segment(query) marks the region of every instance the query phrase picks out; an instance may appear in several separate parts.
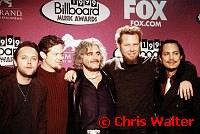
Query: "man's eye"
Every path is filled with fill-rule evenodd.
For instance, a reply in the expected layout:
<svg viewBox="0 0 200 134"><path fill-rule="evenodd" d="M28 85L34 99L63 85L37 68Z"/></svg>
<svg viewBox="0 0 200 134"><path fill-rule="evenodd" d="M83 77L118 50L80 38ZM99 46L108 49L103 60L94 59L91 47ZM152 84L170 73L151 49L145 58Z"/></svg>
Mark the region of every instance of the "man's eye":
<svg viewBox="0 0 200 134"><path fill-rule="evenodd" d="M21 59L26 59L26 57L21 57Z"/></svg>
<svg viewBox="0 0 200 134"><path fill-rule="evenodd" d="M176 52L175 55L178 55L180 53Z"/></svg>
<svg viewBox="0 0 200 134"><path fill-rule="evenodd" d="M36 58L31 58L35 61L38 59Z"/></svg>

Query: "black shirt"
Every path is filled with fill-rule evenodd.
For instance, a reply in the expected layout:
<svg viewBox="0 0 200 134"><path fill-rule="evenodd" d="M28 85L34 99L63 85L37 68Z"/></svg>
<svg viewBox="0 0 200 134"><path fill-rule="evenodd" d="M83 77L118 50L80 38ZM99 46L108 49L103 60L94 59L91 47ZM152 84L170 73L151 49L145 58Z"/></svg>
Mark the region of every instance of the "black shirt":
<svg viewBox="0 0 200 134"><path fill-rule="evenodd" d="M110 118L109 116L113 115L112 111L113 113L114 108L113 102L108 89L106 82L102 76L102 80L99 83L97 89L85 76L82 81L81 87L81 97L82 105L81 110L82 108L81 119L81 128L82 130L95 129L100 129L102 128L98 125L98 121L101 117L105 116L109 118Z"/></svg>
<svg viewBox="0 0 200 134"><path fill-rule="evenodd" d="M155 63L153 59L148 59L140 58L138 59L138 63L133 65L129 65L120 58L115 58L108 61L105 66L104 69L106 73L110 74L114 82L116 90L115 92L116 94L116 116L119 117L124 116L129 119L135 119L137 115L138 116L142 119L146 119L146 126L150 126L151 124L150 119L153 115L153 91L155 87L154 82L155 72L154 74ZM123 125L129 129L133 126L130 126L126 125ZM134 128L137 125L133 125Z"/></svg>
<svg viewBox="0 0 200 134"><path fill-rule="evenodd" d="M31 125L32 107L32 103L30 97L31 99L31 85L20 85L20 83L17 89L17 99L16 108L15 106L14 111L12 116L13 116L10 126L10 133L15 134L31 134ZM24 98L23 94L28 96L26 97L27 101L23 101L25 100L25 96Z"/></svg>

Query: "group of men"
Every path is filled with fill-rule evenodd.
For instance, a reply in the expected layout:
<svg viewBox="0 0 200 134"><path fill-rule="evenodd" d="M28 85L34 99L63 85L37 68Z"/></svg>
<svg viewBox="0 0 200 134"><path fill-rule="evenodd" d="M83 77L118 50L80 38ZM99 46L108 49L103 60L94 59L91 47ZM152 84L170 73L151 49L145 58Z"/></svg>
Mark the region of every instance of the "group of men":
<svg viewBox="0 0 200 134"><path fill-rule="evenodd" d="M22 42L18 47L15 52L14 56L14 60L16 73L0 81L0 134L27 134L31 133L36 134L41 134L45 133L52 134L67 134L68 112L68 89L67 91L68 84L64 77L66 72L64 68L62 68L63 54L63 49L64 43L62 39L54 35L43 36L38 45L32 42ZM3 77L13 72L11 68L7 68L1 67L0 72ZM38 68L39 57L42 61ZM22 99L27 100L22 102ZM33 48L35 49L33 52Z"/></svg>
<svg viewBox="0 0 200 134"><path fill-rule="evenodd" d="M185 55L183 49L177 40L165 40L160 47L157 59L152 57L148 58L140 57L140 44L142 40L142 32L139 27L131 26L125 26L117 29L115 36L116 44L122 55L122 58L114 58L106 61L106 52L105 48L99 40L94 38L90 38L82 40L75 50L74 59L74 68L67 72L62 68L63 52L63 46L64 42L58 37L53 35L46 36L42 38L38 45L39 51L33 42L24 42L19 45L14 56L15 74L0 80L0 97L0 133L10 134L14 133L27 134L27 133L70 134L151 134L155 133L164 134L172 134L175 130L177 134L185 134L194 133L199 130L194 128L198 125L199 115L199 96L197 74L195 66L185 60ZM168 126L164 123L160 125L152 124L152 119L157 118L171 119L174 116L181 119L189 120L195 119L189 127L179 126ZM8 70L6 72L11 73L10 68L1 67L0 71L1 75L7 73L1 73L1 70ZM41 64L37 69L38 57L42 59Z"/></svg>

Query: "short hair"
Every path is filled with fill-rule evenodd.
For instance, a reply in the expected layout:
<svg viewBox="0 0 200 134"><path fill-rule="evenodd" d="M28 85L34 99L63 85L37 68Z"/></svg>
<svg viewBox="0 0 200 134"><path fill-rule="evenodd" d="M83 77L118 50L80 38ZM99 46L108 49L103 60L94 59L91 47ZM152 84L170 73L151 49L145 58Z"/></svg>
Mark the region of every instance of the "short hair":
<svg viewBox="0 0 200 134"><path fill-rule="evenodd" d="M161 59L162 51L163 53L163 48L165 44L172 43L177 45L180 52L180 54L182 57L181 62L184 62L185 60L185 54L183 48L180 43L176 40L172 39L168 39L164 41L163 41L160 46L159 48L158 55Z"/></svg>
<svg viewBox="0 0 200 134"><path fill-rule="evenodd" d="M39 49L37 45L33 42L29 41L25 41L21 43L20 43L14 53L13 57L16 61L17 59L17 57L20 49L24 47L30 47L36 50L36 51L38 55L39 58Z"/></svg>
<svg viewBox="0 0 200 134"><path fill-rule="evenodd" d="M143 36L141 29L141 28L135 26L131 26L127 25L126 26L118 28L116 32L115 37L116 44L121 44L122 40L122 35L127 34L131 35L135 35L135 34L139 36L139 42L143 41L142 40L142 34Z"/></svg>
<svg viewBox="0 0 200 134"><path fill-rule="evenodd" d="M106 50L105 48L99 40L95 38L90 38L82 40L79 44L75 49L74 57L73 61L75 69L83 69L82 61L83 57L84 54L87 53L88 49L88 47L93 47L91 46L95 45L99 48L100 52L100 68L102 68L103 67L106 60L107 55Z"/></svg>
<svg viewBox="0 0 200 134"><path fill-rule="evenodd" d="M64 41L59 37L58 37L55 35L46 35L48 36L44 36L40 41L38 45L40 51L41 51L47 54L49 52L49 48L53 47L54 46L59 44L64 45Z"/></svg>

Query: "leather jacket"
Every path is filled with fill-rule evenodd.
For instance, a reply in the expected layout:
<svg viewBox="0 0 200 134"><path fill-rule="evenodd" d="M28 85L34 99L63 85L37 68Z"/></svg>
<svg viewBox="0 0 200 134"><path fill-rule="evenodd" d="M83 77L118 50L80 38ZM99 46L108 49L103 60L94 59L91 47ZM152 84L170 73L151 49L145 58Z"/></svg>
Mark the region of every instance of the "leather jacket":
<svg viewBox="0 0 200 134"><path fill-rule="evenodd" d="M70 134L80 134L81 132L81 124L82 108L81 93L81 88L80 86L84 75L82 71L79 71L78 74L77 80L73 83L69 83L69 121L68 130ZM102 80L104 80L106 84L107 85L105 86L109 88L106 88L109 92L110 96L112 100L113 106L113 115L112 115L114 118L114 106L115 102L114 93L114 85L112 80L105 72L101 70L100 73L101 71L102 76Z"/></svg>

